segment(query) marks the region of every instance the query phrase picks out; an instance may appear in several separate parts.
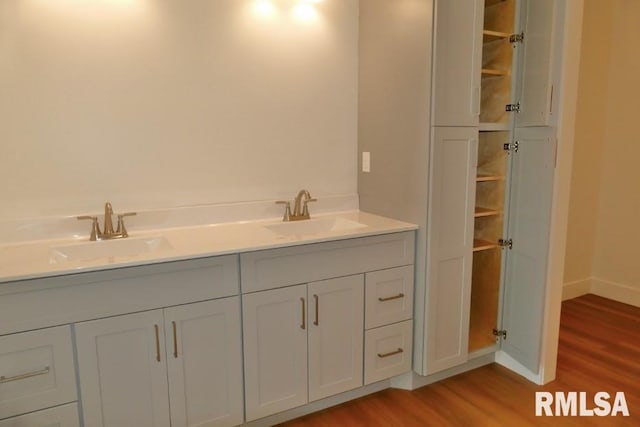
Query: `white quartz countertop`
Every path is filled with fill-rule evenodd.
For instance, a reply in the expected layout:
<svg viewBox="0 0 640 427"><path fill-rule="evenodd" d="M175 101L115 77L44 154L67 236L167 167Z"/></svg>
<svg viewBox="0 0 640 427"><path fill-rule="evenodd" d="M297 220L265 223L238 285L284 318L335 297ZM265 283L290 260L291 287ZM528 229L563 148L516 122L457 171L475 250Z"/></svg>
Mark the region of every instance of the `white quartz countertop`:
<svg viewBox="0 0 640 427"><path fill-rule="evenodd" d="M158 263L284 247L408 231L417 229L416 225L354 210L352 211L314 215L311 220L287 223L274 219L167 228L137 232L133 229L129 229L129 238L119 241L87 242L87 236L70 238L8 243L0 245L0 283L14 281ZM105 244L117 245L125 240L138 241L143 245L149 242L162 242L159 246L151 251L132 255L112 256L82 254L84 248L93 249ZM56 255L56 247L81 253L73 259L66 259Z"/></svg>

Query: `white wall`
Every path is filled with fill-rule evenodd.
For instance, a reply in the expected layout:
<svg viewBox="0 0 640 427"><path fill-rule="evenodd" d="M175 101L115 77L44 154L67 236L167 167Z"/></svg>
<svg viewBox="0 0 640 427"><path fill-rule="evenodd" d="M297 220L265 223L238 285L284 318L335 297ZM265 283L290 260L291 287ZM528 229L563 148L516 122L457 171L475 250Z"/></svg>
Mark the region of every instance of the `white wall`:
<svg viewBox="0 0 640 427"><path fill-rule="evenodd" d="M356 193L358 0L324 0L301 17L293 12L304 0L1 0L0 9L0 220L97 211L107 199L120 211L210 203L293 197L299 188L308 188L314 196Z"/></svg>
<svg viewBox="0 0 640 427"><path fill-rule="evenodd" d="M566 292L567 296L588 292L640 306L640 265L638 261L637 243L640 239L638 220L640 213L640 168L636 165L640 154L637 132L637 124L640 113L640 57L628 50L640 43L640 2L633 0L613 0L606 2L587 0L585 4L585 14L583 38L583 59L581 65L580 90L576 128L576 142L569 231L565 275L566 288L576 291Z"/></svg>

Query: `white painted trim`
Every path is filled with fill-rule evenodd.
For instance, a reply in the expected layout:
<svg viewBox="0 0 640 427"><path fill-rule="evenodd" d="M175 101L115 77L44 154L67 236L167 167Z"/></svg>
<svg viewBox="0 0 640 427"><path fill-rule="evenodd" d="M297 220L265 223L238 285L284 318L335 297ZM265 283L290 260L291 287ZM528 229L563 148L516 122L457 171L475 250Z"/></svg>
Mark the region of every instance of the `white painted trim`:
<svg viewBox="0 0 640 427"><path fill-rule="evenodd" d="M408 390L414 390L424 386L438 382L447 378L455 376L463 373L495 362L495 353L492 353L471 359L467 363L427 376L421 376L414 372L410 372L391 379L391 387L394 388Z"/></svg>
<svg viewBox="0 0 640 427"><path fill-rule="evenodd" d="M559 12L557 28L563 31L556 41L563 43L563 48L556 50L558 54L555 60L561 60L560 68L555 71L554 81L559 83L560 91L558 101L557 157L551 220L549 250L547 272L547 279L541 352L540 374L543 384L552 381L556 375L560 314L562 299L562 289L564 270L571 176L575 130L575 122L578 78L580 59L583 8L584 0L565 0L558 2Z"/></svg>
<svg viewBox="0 0 640 427"><path fill-rule="evenodd" d="M599 278L593 277L591 279L591 286L590 293L609 299L638 307L640 307L640 287L636 287Z"/></svg>
<svg viewBox="0 0 640 427"><path fill-rule="evenodd" d="M591 293L592 285L592 279L591 277L563 284L562 295L562 301L564 301L578 297L586 294Z"/></svg>
<svg viewBox="0 0 640 427"><path fill-rule="evenodd" d="M390 384L389 379L379 382L320 400L289 410L263 418L244 424L244 426L257 427L266 427L278 424L297 418L352 400L389 388Z"/></svg>

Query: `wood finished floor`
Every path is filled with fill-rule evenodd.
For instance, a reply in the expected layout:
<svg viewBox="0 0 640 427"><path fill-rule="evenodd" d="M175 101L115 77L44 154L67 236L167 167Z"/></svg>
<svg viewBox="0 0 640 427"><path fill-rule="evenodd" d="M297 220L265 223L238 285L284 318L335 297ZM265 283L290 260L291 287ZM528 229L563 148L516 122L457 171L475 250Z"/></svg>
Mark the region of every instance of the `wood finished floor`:
<svg viewBox="0 0 640 427"><path fill-rule="evenodd" d="M281 427L365 426L369 427L386 426L627 426L640 426L640 308L615 302L592 295L586 295L563 303L561 320L557 379L544 386L537 386L495 363L410 392L390 389L285 423ZM586 391L591 402L596 391L607 391L613 396L618 391L624 391L631 417L535 417L535 391Z"/></svg>

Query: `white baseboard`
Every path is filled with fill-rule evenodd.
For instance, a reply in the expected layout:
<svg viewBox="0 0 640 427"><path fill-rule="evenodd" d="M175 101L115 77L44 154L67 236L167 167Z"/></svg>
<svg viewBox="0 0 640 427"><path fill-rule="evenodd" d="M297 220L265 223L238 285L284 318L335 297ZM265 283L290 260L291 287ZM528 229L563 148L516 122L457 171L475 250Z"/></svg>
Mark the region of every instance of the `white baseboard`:
<svg viewBox="0 0 640 427"><path fill-rule="evenodd" d="M640 307L640 286L633 286L619 283L595 277L591 277L563 284L563 290L562 299L563 301L581 296L590 293L605 298L639 307Z"/></svg>
<svg viewBox="0 0 640 427"><path fill-rule="evenodd" d="M591 292L592 283L592 279L591 277L563 284L562 301L571 299L587 294Z"/></svg>
<svg viewBox="0 0 640 427"><path fill-rule="evenodd" d="M243 424L243 426L250 427L267 427L282 423L315 412L370 394L389 388L390 384L390 380L384 380L379 382L365 386L343 393L320 400L292 409Z"/></svg>
<svg viewBox="0 0 640 427"><path fill-rule="evenodd" d="M396 377L391 380L391 387L406 390L413 390L445 379L480 367L486 365L493 363L495 360L494 352L473 358L464 364L427 376L422 376L412 371L406 374Z"/></svg>
<svg viewBox="0 0 640 427"><path fill-rule="evenodd" d="M590 293L606 298L638 307L640 307L640 287L636 287L628 285L617 283L594 277L591 280L591 286Z"/></svg>

